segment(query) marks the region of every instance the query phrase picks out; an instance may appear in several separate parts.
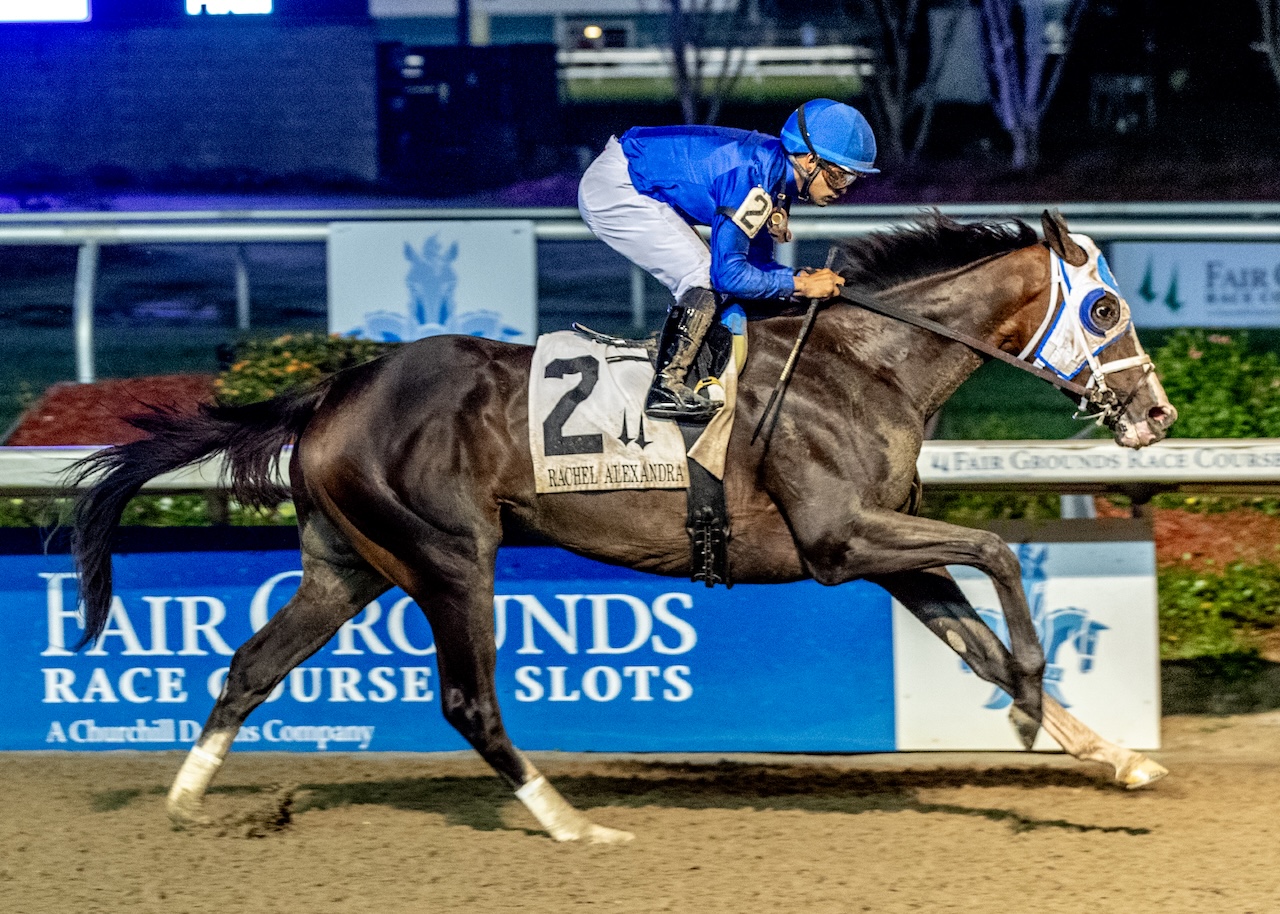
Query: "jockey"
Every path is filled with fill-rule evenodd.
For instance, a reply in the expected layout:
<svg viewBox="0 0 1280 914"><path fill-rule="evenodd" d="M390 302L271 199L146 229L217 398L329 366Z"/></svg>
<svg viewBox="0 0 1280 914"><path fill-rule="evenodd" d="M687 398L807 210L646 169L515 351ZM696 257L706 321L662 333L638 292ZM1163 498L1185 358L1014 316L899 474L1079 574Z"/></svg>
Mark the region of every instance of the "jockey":
<svg viewBox="0 0 1280 914"><path fill-rule="evenodd" d="M634 128L611 140L582 177L578 203L583 220L598 238L655 276L676 296L660 336L656 373L644 409L653 418L707 421L720 405L687 387L686 376L717 310L717 296L750 299L830 298L844 281L829 269L795 271L774 261L774 241L791 241L787 221L791 199L825 206L842 196L860 175L875 173L876 142L868 122L855 108L826 98L806 102L789 117L779 138L754 132L711 126ZM710 249L692 225L711 226Z"/></svg>

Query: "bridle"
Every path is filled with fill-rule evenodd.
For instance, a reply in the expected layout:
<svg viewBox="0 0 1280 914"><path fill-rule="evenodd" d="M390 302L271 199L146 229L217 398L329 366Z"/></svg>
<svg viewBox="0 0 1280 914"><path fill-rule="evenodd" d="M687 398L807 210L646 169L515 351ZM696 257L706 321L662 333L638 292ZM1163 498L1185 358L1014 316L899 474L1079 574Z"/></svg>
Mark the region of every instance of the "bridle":
<svg viewBox="0 0 1280 914"><path fill-rule="evenodd" d="M1102 362L1098 357L1099 353L1125 335L1130 328L1130 323L1095 350L1085 336L1083 321L1081 317L1069 322L1069 328L1090 370L1090 376L1078 405L1077 418L1091 418L1096 415L1099 423L1113 428L1136 395L1141 385L1136 383L1122 402L1106 381L1106 375L1141 367L1144 378L1155 370L1152 360L1137 342L1138 355ZM1049 248L1051 277L1050 304L1038 329L1017 357L1021 363L1046 365L1063 380L1073 377L1083 368L1083 364L1069 374L1048 363L1042 356L1047 331L1055 325L1067 308L1072 288L1068 273L1068 263L1055 251ZM1114 291L1105 283L1102 289L1093 288L1082 297L1086 306L1099 292ZM1087 413L1089 406L1097 407L1098 413Z"/></svg>
<svg viewBox="0 0 1280 914"><path fill-rule="evenodd" d="M1085 345L1085 360L1092 371L1087 384L1079 384L1033 358L1028 362L1028 356L1066 305L1065 271L1058 253L1050 250L1050 267L1053 277L1048 308L1032 342L1015 356L973 335L881 301L855 289L842 288L836 299L950 339L986 356L995 358L1080 398L1076 416L1095 420L1113 431L1138 393L1139 384L1123 399L1107 384L1106 375L1141 366L1145 375L1156 369L1139 343L1139 355L1103 362L1097 356L1106 345L1096 350ZM1124 336L1120 332L1107 346Z"/></svg>
<svg viewBox="0 0 1280 914"><path fill-rule="evenodd" d="M1100 351L1126 334L1122 331L1097 350L1085 345L1085 361L1091 369L1090 380L1083 386L1062 373L1035 362L1040 359L1038 349L1028 361L1028 357L1067 305L1068 291L1065 264L1056 252L1049 248L1051 275L1050 303L1040 327L1029 343L1017 357L980 338L881 301L862 292L843 287L832 300L837 300L928 331L942 337L962 344L980 354L996 359L1037 377L1079 398L1076 418L1089 418L1114 431L1142 386L1137 383L1123 400L1107 383L1106 375L1142 366L1145 376L1155 370L1152 361L1138 343L1139 355L1103 363L1096 357ZM822 302L816 299L811 302L792 352L762 414L751 440L753 444L764 427L772 408L784 392L792 370ZM1076 323L1076 332L1082 335L1084 330Z"/></svg>

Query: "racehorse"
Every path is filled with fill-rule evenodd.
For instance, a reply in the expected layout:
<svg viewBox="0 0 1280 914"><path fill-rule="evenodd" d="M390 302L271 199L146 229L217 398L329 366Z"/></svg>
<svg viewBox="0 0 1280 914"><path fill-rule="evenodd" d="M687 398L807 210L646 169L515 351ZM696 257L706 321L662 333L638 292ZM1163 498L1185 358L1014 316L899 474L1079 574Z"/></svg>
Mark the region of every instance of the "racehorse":
<svg viewBox="0 0 1280 914"><path fill-rule="evenodd" d="M1118 444L1135 449L1161 439L1176 416L1133 329L1127 307L1093 241L1070 233L1060 215L1043 214L1044 242L1024 222L959 224L933 212L914 225L863 239L845 248L841 270L857 297L901 310L916 326L838 298L815 311L803 350L766 435L753 435L806 316L779 313L753 321L726 460L724 488L735 531L728 550L739 581L765 583L811 578L828 586L862 578L878 583L958 653L977 674L1012 695L1011 720L1028 749L1041 726L1072 755L1110 764L1125 786L1143 786L1166 773L1156 762L1103 740L1041 691L1044 661L1013 553L995 534L914 516L910 510L925 422L983 361L974 346L1021 360L1097 407ZM624 841L632 835L595 824L563 798L512 743L503 725L496 691L493 604L495 556L505 537L531 534L593 559L662 575L690 574L685 495L678 490L535 494L527 401L532 348L475 337L436 336L401 347L382 358L332 375L309 389L246 406L207 405L191 416L155 408L132 420L146 437L95 453L79 465L72 545L85 612L84 646L103 632L111 602L111 544L124 507L147 479L222 453L235 497L247 504L272 504L291 496L298 512L303 576L295 596L234 654L223 690L167 795L168 815L180 825L203 822L203 798L245 718L292 669L318 650L369 602L396 584L423 608L436 640L442 712L557 840ZM1007 623L1009 650L982 621L945 570L950 563L978 568L994 581ZM275 462L291 440L290 490L275 482Z"/></svg>

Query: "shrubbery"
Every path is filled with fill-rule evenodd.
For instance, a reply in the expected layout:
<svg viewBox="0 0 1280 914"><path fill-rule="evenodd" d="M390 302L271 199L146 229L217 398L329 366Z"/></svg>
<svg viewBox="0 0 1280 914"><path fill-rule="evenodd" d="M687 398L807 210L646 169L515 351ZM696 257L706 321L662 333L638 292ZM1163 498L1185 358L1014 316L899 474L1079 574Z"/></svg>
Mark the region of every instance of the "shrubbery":
<svg viewBox="0 0 1280 914"><path fill-rule="evenodd" d="M1237 562L1217 572L1178 567L1163 569L1158 575L1161 659L1188 659L1206 656L1223 656L1257 653L1262 635L1280 623L1280 567L1273 564L1248 565Z"/></svg>
<svg viewBox="0 0 1280 914"><path fill-rule="evenodd" d="M1171 431L1171 437L1197 438L1280 437L1280 355L1252 350L1246 333L1208 333L1202 330L1178 330L1152 356L1170 402L1176 406L1179 415Z"/></svg>
<svg viewBox="0 0 1280 914"><path fill-rule="evenodd" d="M235 360L216 381L215 390L220 401L229 404L242 404L268 399L291 389L312 384L330 373L372 360L399 344L377 342L365 339L315 333L285 334L272 340L249 340L236 347Z"/></svg>
<svg viewBox="0 0 1280 914"><path fill-rule="evenodd" d="M164 527L206 526L215 523L215 503L221 500L220 512L229 526L291 526L297 523L293 502L286 502L269 510L245 507L221 494L193 495L141 495L134 497L126 507L121 520L121 525ZM0 528L36 527L50 529L68 521L70 504L67 500L48 497L13 497L0 499Z"/></svg>

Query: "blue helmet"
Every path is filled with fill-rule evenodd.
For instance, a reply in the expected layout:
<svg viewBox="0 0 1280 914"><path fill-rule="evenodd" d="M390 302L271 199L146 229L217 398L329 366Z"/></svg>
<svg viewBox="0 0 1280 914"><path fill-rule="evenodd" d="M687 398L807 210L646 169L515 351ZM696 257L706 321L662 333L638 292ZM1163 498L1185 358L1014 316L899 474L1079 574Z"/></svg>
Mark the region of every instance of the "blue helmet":
<svg viewBox="0 0 1280 914"><path fill-rule="evenodd" d="M811 152L820 159L849 170L864 174L880 173L873 165L877 152L875 137L865 117L853 107L830 99L816 99L807 102L791 114L783 128L781 138L784 147L790 154L801 155Z"/></svg>

